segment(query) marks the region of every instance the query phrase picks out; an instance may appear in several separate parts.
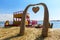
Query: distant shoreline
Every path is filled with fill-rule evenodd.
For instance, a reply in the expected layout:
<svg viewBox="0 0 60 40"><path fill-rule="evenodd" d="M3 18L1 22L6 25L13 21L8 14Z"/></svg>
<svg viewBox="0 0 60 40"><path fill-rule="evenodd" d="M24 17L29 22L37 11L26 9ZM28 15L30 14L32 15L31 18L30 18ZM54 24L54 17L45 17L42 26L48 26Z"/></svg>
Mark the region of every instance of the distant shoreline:
<svg viewBox="0 0 60 40"><path fill-rule="evenodd" d="M51 21L60 21L60 20L48 20ZM42 20L35 20L38 21L44 21ZM4 21L0 21L1 22L6 22ZM9 21L12 22L14 21ZM31 19L30 21L32 21Z"/></svg>

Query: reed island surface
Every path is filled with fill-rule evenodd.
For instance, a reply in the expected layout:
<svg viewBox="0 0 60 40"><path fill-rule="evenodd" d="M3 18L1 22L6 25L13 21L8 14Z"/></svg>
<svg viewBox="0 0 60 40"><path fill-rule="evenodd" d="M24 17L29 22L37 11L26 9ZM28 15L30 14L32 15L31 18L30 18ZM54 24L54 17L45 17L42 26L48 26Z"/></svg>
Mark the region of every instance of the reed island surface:
<svg viewBox="0 0 60 40"><path fill-rule="evenodd" d="M29 28L25 27L25 34L22 36L17 36L17 33L18 35L20 31L20 27L12 27L8 28L0 28L0 40L60 40L60 31L59 33L60 29L55 28L57 29L53 28L55 29L51 28L53 29L49 28L48 34L48 37L44 38L41 37L42 28Z"/></svg>

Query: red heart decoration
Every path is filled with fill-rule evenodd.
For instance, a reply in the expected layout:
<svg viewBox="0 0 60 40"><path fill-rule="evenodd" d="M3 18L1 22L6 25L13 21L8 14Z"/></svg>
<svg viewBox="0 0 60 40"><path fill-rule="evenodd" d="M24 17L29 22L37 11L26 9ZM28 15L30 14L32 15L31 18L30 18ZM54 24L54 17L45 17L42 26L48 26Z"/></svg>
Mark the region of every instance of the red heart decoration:
<svg viewBox="0 0 60 40"><path fill-rule="evenodd" d="M37 13L39 11L39 7L33 7L32 9L34 13Z"/></svg>

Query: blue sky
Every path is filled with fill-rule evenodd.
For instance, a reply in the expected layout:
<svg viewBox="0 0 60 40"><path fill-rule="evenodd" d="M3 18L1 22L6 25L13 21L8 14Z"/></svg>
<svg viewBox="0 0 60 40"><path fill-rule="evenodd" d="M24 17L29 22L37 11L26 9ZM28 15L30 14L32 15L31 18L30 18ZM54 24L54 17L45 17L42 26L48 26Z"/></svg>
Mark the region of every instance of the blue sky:
<svg viewBox="0 0 60 40"><path fill-rule="evenodd" d="M60 20L60 0L0 0L0 21L11 20L13 20L13 12L19 11L23 11L26 7L26 6L30 4L34 4L41 3L41 2L46 4L48 8L49 12L49 19L52 20ZM33 11L32 12L32 8L31 6L28 10L28 13L30 13L30 19L33 20L43 20L44 15L43 17L44 13L44 9L41 5L40 7L39 5L40 9L35 15Z"/></svg>

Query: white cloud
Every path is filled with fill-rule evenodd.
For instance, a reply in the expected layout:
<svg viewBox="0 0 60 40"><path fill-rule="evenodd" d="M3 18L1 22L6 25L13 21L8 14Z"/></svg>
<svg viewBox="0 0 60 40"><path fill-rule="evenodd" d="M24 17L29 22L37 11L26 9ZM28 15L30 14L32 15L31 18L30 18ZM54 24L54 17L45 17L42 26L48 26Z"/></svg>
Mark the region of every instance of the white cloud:
<svg viewBox="0 0 60 40"><path fill-rule="evenodd" d="M13 19L13 14L0 14L0 21L6 21L7 20L12 21Z"/></svg>

